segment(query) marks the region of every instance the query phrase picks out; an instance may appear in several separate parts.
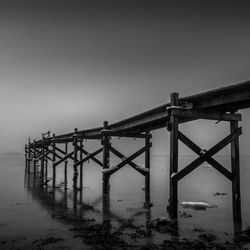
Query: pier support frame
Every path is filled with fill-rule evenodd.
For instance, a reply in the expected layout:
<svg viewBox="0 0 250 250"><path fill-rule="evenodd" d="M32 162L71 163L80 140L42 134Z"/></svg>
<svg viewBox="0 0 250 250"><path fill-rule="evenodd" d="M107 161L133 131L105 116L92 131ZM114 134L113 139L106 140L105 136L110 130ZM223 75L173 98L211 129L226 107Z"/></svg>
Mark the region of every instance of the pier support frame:
<svg viewBox="0 0 250 250"><path fill-rule="evenodd" d="M167 127L170 132L170 190L168 211L170 218L176 219L178 216L178 181L179 181L194 170L204 162L208 162L208 163L232 182L232 194L233 216L234 221L237 225L237 229L235 226L235 233L239 233L241 230L241 210L240 187L239 148L239 137L242 133L242 129L238 126L238 122L241 121L241 115L234 112L229 113L217 112L209 112L211 111L203 112L184 108L179 106L178 97L178 93L173 93L171 96L171 106L168 110L170 117ZM201 119L225 121L230 121L230 134L214 146L208 150L202 149L193 142L181 132L178 130L179 118L187 122L193 119ZM184 168L178 172L178 140L179 140L196 153L199 157ZM225 168L212 157L228 144L231 144L231 172Z"/></svg>
<svg viewBox="0 0 250 250"><path fill-rule="evenodd" d="M110 190L109 179L111 175L112 175L126 165L129 165L145 177L145 199L144 208L148 208L152 206L152 204L150 201L150 149L152 145L151 139L152 135L148 131L144 133L134 132L114 132L109 130L107 121L104 123L102 134L103 138L102 142L103 146L103 195L109 195ZM127 157L113 147L111 145L110 141L112 137L118 137L137 138L141 138L145 140L145 146L134 153L131 156ZM139 156L145 152L145 167L140 167L132 161ZM122 160L118 165L110 167L110 152L116 156Z"/></svg>

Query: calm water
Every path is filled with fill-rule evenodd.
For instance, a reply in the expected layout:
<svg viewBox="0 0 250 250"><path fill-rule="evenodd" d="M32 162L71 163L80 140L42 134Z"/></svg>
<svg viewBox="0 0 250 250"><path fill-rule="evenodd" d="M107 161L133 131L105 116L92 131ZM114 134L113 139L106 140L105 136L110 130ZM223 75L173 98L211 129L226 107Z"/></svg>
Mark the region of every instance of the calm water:
<svg viewBox="0 0 250 250"><path fill-rule="evenodd" d="M70 238L67 223L59 219L52 217L51 197L48 190L45 194L36 189L32 188L32 183L28 183L27 179L24 178L24 160L22 155L0 155L0 195L1 199L0 208L0 229L1 235L20 237L29 237L31 241L40 235L53 235L54 231L62 230L60 232ZM225 234L233 235L233 228L231 198L231 183L208 165L205 163L179 183L179 204L182 201L204 201L217 206L206 210L198 210L186 209L179 205L179 212L184 211L192 216L191 218L179 218L180 235L192 237L192 229L196 227L202 228L214 233L224 238ZM130 167L124 167L111 177L111 211L114 219L121 218L132 219L136 223L145 223L146 219L146 214L142 211L144 200L144 178ZM167 157L152 157L151 162L151 200L154 205L151 210L151 214L152 218L163 216L167 216L166 209L168 198L169 189L168 182L169 160ZM82 195L83 202L94 206L96 210L100 212L96 219L101 220L102 203L101 200L101 183L102 173L100 168L90 162L84 166L84 179L83 177L84 189ZM250 225L250 196L248 190L248 184L250 180L250 157L243 157L241 160L241 184L243 229ZM68 168L69 183L66 195L63 190L63 165L57 168L57 185L62 187L57 190L53 199L61 202L62 205L73 206L72 181L72 169L69 163ZM217 160L230 170L230 159L226 157L218 157ZM191 161L193 157L184 157L180 159L180 169ZM226 193L228 195L218 196L214 195L215 192ZM139 158L137 163L142 164ZM112 164L117 163L113 160ZM51 176L51 170L48 175Z"/></svg>

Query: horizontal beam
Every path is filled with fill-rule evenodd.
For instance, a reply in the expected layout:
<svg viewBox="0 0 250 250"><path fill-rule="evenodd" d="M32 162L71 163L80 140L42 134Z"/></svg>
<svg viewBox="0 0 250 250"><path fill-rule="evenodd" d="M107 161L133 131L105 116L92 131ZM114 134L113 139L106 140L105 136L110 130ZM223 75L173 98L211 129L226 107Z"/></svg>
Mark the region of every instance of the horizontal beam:
<svg viewBox="0 0 250 250"><path fill-rule="evenodd" d="M170 177L174 180L172 181L178 181L190 173L199 166L205 161L209 160L208 159L219 151L231 142L236 138L242 133L242 129L240 128L239 128L233 132L233 133L226 137L210 149L203 154L198 158L192 162L187 166L183 169L176 173L172 176Z"/></svg>
<svg viewBox="0 0 250 250"><path fill-rule="evenodd" d="M176 108L171 108L171 114L180 117L190 118L203 119L213 120L228 121L241 121L241 114L234 114L222 113L218 113L209 111L201 112L203 111L191 110L184 110Z"/></svg>
<svg viewBox="0 0 250 250"><path fill-rule="evenodd" d="M117 132L109 130L103 130L101 131L102 135L118 137L122 137L135 138L152 138L152 135L150 134L135 133L127 132Z"/></svg>

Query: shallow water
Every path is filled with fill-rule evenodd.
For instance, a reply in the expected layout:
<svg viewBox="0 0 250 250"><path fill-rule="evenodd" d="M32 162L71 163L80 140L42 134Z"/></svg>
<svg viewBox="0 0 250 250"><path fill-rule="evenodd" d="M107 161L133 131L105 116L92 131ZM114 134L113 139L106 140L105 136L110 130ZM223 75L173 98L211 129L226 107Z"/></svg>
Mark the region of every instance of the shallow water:
<svg viewBox="0 0 250 250"><path fill-rule="evenodd" d="M62 235L70 238L69 225L62 220L52 216L53 209L50 190L43 192L39 189L32 188L33 182L28 181L24 174L24 159L22 155L0 155L0 195L1 199L0 208L0 234L9 237L27 237L31 240L39 237L53 235L53 231L60 230ZM202 228L221 237L232 236L234 231L232 216L231 193L231 183L224 177L205 163L179 183L179 230L181 236L194 237L193 228ZM150 215L143 209L144 199L144 177L129 167L124 167L111 177L111 204L110 209L113 220L126 219L131 219L134 223L145 224L148 217L155 218L168 215L166 211L169 189L169 161L168 157L151 157L151 201L153 205ZM84 203L94 206L97 213L94 215L89 212L85 212L84 216L94 216L97 221L102 219L101 181L102 177L101 169L91 162L84 165L83 178L84 189L81 198ZM250 225L250 197L248 192L250 157L241 157L241 185L243 229ZM63 185L63 165L57 168L57 185L61 186L52 198L62 206L73 207L72 179L73 173L70 163L68 169L69 189L64 194ZM216 206L205 210L185 209L180 205L181 201L203 201ZM217 160L230 170L230 159L226 157L218 157ZM194 159L194 157L181 157L180 162L180 169ZM192 216L187 218L181 217L183 211ZM161 236L155 235L155 241L160 240ZM137 164L143 164L143 160L138 159ZM75 238L75 245L79 246L79 242ZM213 195L218 192L227 195ZM116 164L116 160L112 158L112 164ZM49 176L51 176L51 168L49 164Z"/></svg>

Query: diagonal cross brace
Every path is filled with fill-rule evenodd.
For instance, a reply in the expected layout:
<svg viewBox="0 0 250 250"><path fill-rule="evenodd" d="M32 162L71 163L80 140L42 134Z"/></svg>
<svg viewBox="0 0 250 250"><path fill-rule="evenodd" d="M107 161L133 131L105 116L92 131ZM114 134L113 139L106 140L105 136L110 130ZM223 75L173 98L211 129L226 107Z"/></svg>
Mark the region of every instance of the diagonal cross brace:
<svg viewBox="0 0 250 250"><path fill-rule="evenodd" d="M182 170L175 174L171 177L173 181L178 181L184 177L195 169L205 161L209 158L215 154L231 142L240 135L242 134L242 130L241 127L240 127L228 136L226 137L198 158L192 162Z"/></svg>
<svg viewBox="0 0 250 250"><path fill-rule="evenodd" d="M63 162L69 158L71 158L73 156L74 152L73 150L72 152L66 155L57 162L54 163L54 166L56 166Z"/></svg>
<svg viewBox="0 0 250 250"><path fill-rule="evenodd" d="M193 142L182 133L179 130L178 134L178 137L180 141L181 141L192 150L201 157L203 155L202 150L202 149ZM210 164L218 171L230 180L232 180L232 173L222 166L221 164L211 157L208 156L206 160L209 164Z"/></svg>
<svg viewBox="0 0 250 250"><path fill-rule="evenodd" d="M49 153L53 155L53 151L48 149L47 150L46 154L47 152L49 155ZM55 153L55 156L60 159L64 158L63 157Z"/></svg>
<svg viewBox="0 0 250 250"><path fill-rule="evenodd" d="M137 165L131 161L127 163L129 165L140 173L145 176L148 172L148 169L142 168ZM123 160L126 159L126 156L125 156L117 150L115 148L111 147L110 146L110 151L118 157Z"/></svg>
<svg viewBox="0 0 250 250"><path fill-rule="evenodd" d="M87 151L85 151L87 156L81 160L76 162L77 163L74 163L75 168L76 167L89 160L90 159L92 159L93 161L94 156L95 156L104 150L102 149L104 148L101 148L99 149L94 152L89 154ZM81 149L79 150L84 150L82 149ZM96 157L95 160L97 160Z"/></svg>
<svg viewBox="0 0 250 250"><path fill-rule="evenodd" d="M95 162L102 167L103 167L103 163L93 156L91 156L91 159ZM87 151L82 148L79 149L79 150L84 153L87 157L90 155Z"/></svg>
<svg viewBox="0 0 250 250"><path fill-rule="evenodd" d="M152 143L150 143L150 144L142 148L133 154L129 157L127 158L116 166L112 168L105 170L103 173L107 175L108 176L109 176L113 174L123 167L124 166L140 155L146 151L146 150L152 146Z"/></svg>

